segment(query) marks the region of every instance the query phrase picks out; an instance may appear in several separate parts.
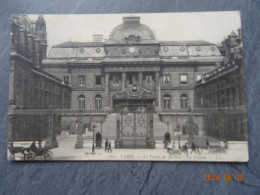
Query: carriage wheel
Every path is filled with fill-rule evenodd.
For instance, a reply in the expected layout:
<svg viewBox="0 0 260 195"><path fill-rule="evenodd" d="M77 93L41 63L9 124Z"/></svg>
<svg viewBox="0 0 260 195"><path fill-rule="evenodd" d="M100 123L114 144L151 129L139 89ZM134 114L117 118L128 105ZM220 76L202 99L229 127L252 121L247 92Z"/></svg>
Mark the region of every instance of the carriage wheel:
<svg viewBox="0 0 260 195"><path fill-rule="evenodd" d="M51 160L53 156L53 153L50 151L46 151L46 153L45 151L43 155L44 159L45 160Z"/></svg>

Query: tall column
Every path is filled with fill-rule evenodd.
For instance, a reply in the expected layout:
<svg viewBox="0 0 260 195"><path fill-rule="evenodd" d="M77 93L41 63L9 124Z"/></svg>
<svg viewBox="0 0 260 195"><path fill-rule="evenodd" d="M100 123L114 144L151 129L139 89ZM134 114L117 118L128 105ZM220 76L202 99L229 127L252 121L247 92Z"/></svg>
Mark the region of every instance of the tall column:
<svg viewBox="0 0 260 195"><path fill-rule="evenodd" d="M239 105L239 93L238 86L235 86L234 89L235 94L233 95L235 95L234 100L234 105L237 106Z"/></svg>
<svg viewBox="0 0 260 195"><path fill-rule="evenodd" d="M138 84L140 90L142 87L143 77L143 73L141 72L139 72L138 77Z"/></svg>
<svg viewBox="0 0 260 195"><path fill-rule="evenodd" d="M109 82L109 75L110 77L109 73L105 73L105 103L104 101L105 105L105 109L111 108L110 107L110 100L109 95L110 97Z"/></svg>
<svg viewBox="0 0 260 195"><path fill-rule="evenodd" d="M124 90L126 86L126 73L124 71L122 74L122 90Z"/></svg>
<svg viewBox="0 0 260 195"><path fill-rule="evenodd" d="M16 104L15 90L16 90L15 74L15 60L13 59L11 59L9 74L9 87L10 85L9 94L9 109L14 109L14 108ZM10 110L9 111L10 113Z"/></svg>
<svg viewBox="0 0 260 195"><path fill-rule="evenodd" d="M160 91L160 82L159 84L160 80L160 74L161 73L157 72L155 74L156 90L156 104L157 110L161 110L161 106Z"/></svg>

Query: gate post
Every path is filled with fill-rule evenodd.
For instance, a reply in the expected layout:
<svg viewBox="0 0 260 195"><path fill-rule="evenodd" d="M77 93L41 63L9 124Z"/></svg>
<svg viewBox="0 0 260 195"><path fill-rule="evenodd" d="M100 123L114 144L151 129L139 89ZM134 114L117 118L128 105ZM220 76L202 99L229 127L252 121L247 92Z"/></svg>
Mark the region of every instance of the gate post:
<svg viewBox="0 0 260 195"><path fill-rule="evenodd" d="M121 114L117 114L116 121L116 137L115 144L115 148L120 148L121 146L120 133L121 127L120 123L121 125L120 120Z"/></svg>
<svg viewBox="0 0 260 195"><path fill-rule="evenodd" d="M46 141L46 145L45 143L46 147L48 147L53 148L58 147L58 143L56 139L56 134L54 126L54 116L55 116L52 111L51 112L47 114L48 126L48 132Z"/></svg>
<svg viewBox="0 0 260 195"><path fill-rule="evenodd" d="M148 140L149 148L154 149L155 147L155 141L153 137L153 114L151 113L149 113L149 136Z"/></svg>
<svg viewBox="0 0 260 195"><path fill-rule="evenodd" d="M77 142L76 142L75 146L76 150L78 148L83 148L83 144L82 129L83 125L82 124L82 117L80 113L79 112L78 120L76 122L76 128L77 138Z"/></svg>

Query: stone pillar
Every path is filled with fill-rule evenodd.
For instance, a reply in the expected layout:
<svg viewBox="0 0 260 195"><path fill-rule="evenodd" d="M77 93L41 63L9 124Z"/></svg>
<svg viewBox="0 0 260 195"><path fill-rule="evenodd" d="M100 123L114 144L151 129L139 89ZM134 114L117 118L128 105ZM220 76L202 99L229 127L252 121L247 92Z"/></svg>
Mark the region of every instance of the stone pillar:
<svg viewBox="0 0 260 195"><path fill-rule="evenodd" d="M9 112L8 121L8 143L14 141L13 138L14 135L13 134L14 120L15 120L14 117L13 111L11 115Z"/></svg>
<svg viewBox="0 0 260 195"><path fill-rule="evenodd" d="M124 71L122 74L122 90L124 90L126 86L126 73Z"/></svg>
<svg viewBox="0 0 260 195"><path fill-rule="evenodd" d="M235 94L234 101L235 99L234 103L234 106L238 106L239 104L239 93L238 86L235 86L234 90Z"/></svg>
<svg viewBox="0 0 260 195"><path fill-rule="evenodd" d="M77 120L76 123L77 140L77 142L75 144L75 149L79 148L83 148L83 139L82 134L83 130L82 117L83 116L79 115Z"/></svg>
<svg viewBox="0 0 260 195"><path fill-rule="evenodd" d="M55 125L54 122L55 122L54 119L54 115L51 110L49 114L48 112L48 134L46 140L46 147L54 148L58 147L58 143L56 139L56 134L54 126Z"/></svg>
<svg viewBox="0 0 260 195"><path fill-rule="evenodd" d="M35 40L35 44L36 48L35 46L36 50L36 61L35 59L36 63L36 67L40 67L40 52L39 54L40 50L40 40L36 39Z"/></svg>
<svg viewBox="0 0 260 195"><path fill-rule="evenodd" d="M13 59L11 59L9 74L9 87L10 85L9 90L9 109L11 106L14 110L14 108L16 104L15 90L16 90L15 74L15 60Z"/></svg>
<svg viewBox="0 0 260 195"><path fill-rule="evenodd" d="M139 72L138 77L138 86L140 90L142 87L143 77L143 73L141 72Z"/></svg>
<svg viewBox="0 0 260 195"><path fill-rule="evenodd" d="M105 100L104 104L105 103L104 105L105 109L109 109L110 107L110 96L109 83L110 85L109 79L109 75L110 77L109 73L106 72L105 75Z"/></svg>
<svg viewBox="0 0 260 195"><path fill-rule="evenodd" d="M160 91L160 82L159 84L160 80L160 75L159 71L155 73L155 78L156 88L155 92L156 90L156 110L161 110L161 106Z"/></svg>

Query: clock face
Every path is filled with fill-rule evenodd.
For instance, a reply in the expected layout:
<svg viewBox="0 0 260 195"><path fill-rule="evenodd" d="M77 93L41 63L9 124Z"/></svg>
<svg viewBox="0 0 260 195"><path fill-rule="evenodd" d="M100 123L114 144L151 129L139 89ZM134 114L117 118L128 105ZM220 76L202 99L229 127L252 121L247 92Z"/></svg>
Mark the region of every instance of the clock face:
<svg viewBox="0 0 260 195"><path fill-rule="evenodd" d="M134 47L130 47L129 50L130 53L134 53L135 52L135 48Z"/></svg>

